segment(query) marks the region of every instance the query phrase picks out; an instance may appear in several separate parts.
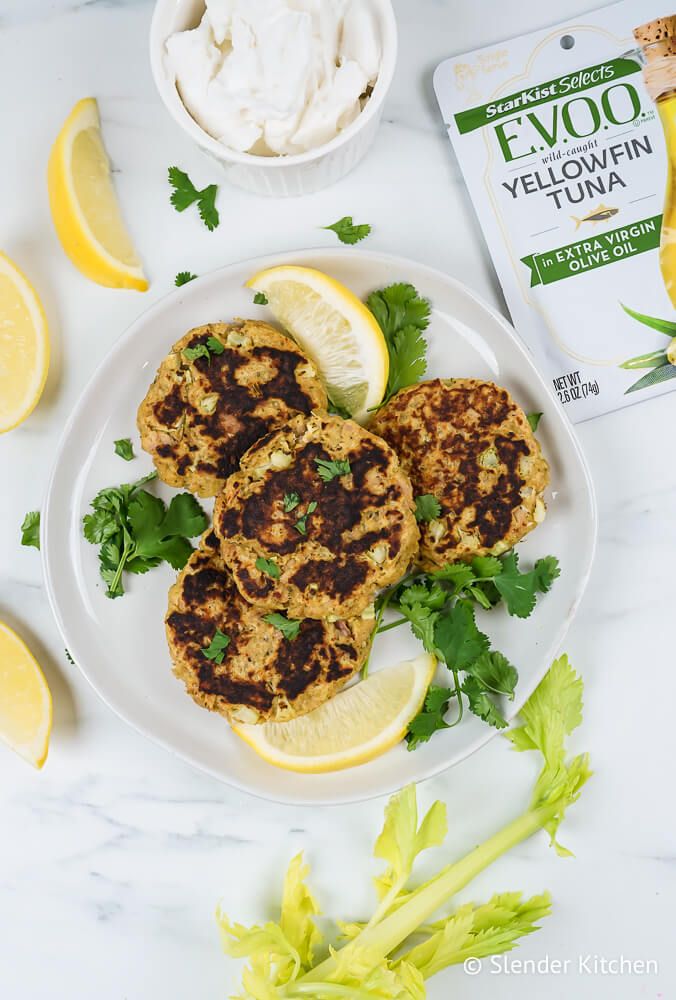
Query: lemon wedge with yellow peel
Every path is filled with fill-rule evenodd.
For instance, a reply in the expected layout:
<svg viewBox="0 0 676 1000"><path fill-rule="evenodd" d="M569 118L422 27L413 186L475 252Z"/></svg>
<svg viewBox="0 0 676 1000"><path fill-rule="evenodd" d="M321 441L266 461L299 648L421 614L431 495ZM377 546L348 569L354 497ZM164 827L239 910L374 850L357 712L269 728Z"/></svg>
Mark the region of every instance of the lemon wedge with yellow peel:
<svg viewBox="0 0 676 1000"><path fill-rule="evenodd" d="M148 284L122 218L112 182L109 161L102 139L97 102L91 97L77 103L66 120L51 150L48 167L48 189L52 216L59 239L66 253L80 272L93 281L108 287L147 290Z"/></svg>
<svg viewBox="0 0 676 1000"><path fill-rule="evenodd" d="M37 768L41 768L46 760L52 723L52 699L46 680L38 664L24 643L10 627L0 621L0 738L27 761Z"/></svg>
<svg viewBox="0 0 676 1000"><path fill-rule="evenodd" d="M321 271L305 267L289 265L275 267L259 272L247 282L247 286L266 296L269 306L275 317L288 331L317 367L333 403L347 410L354 419L360 422L367 421L370 410L381 402L386 390L389 368L389 356L384 335L370 310L347 288Z"/></svg>
<svg viewBox="0 0 676 1000"><path fill-rule="evenodd" d="M35 407L42 393L48 372L50 349L47 321L39 298L25 276L8 257L0 252L0 433L10 430L24 420Z"/></svg>
<svg viewBox="0 0 676 1000"><path fill-rule="evenodd" d="M413 660L379 671L341 692L312 712L285 723L267 723L259 725L235 724L234 731L267 762L277 767L305 773L319 773L339 770L367 762L381 755L403 739L410 722L420 711L436 668L436 659L427 653Z"/></svg>

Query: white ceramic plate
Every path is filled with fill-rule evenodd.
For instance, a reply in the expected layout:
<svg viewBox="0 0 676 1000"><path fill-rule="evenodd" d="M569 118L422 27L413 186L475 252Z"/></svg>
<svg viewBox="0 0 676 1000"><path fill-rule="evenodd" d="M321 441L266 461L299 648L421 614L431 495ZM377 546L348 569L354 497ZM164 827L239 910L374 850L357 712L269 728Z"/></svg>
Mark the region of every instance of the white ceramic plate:
<svg viewBox="0 0 676 1000"><path fill-rule="evenodd" d="M57 453L42 519L42 555L48 596L66 645L85 676L110 707L139 731L205 771L240 789L278 801L301 803L340 803L375 796L433 775L457 763L490 739L495 731L468 713L458 727L435 735L431 742L410 753L401 745L371 763L333 774L304 776L276 769L261 760L233 734L224 719L195 705L171 672L163 625L167 594L175 574L167 565L125 580L126 596L116 600L106 599L98 572L97 548L84 541L80 525L92 497L102 487L134 480L152 469L150 459L140 450L134 415L159 363L174 341L193 326L240 316L270 318L265 307L255 306L243 282L260 268L294 262L322 269L349 286L359 296L396 281L410 281L434 306L428 334L429 376L491 378L509 389L526 411L544 411L538 434L552 470L546 521L518 547L524 565L548 553L560 557L562 575L527 621L511 618L498 608L483 623L494 644L518 666L520 677L516 700L508 707L513 715L546 672L577 609L589 575L596 538L596 508L588 469L571 427L511 326L464 286L441 273L407 260L353 249L297 252L240 263L208 274L175 291L144 313L120 339L96 372L70 418ZM371 669L384 667L421 651L404 626L377 639ZM139 459L127 464L113 453L114 439L132 436ZM167 499L173 491L160 484L157 491Z"/></svg>

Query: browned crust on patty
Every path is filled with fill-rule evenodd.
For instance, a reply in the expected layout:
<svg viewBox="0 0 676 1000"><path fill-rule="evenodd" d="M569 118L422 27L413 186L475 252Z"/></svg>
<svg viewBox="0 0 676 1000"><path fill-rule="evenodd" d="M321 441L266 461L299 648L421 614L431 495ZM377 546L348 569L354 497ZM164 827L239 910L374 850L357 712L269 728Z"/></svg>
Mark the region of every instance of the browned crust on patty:
<svg viewBox="0 0 676 1000"><path fill-rule="evenodd" d="M198 704L229 719L246 722L284 721L309 712L334 695L363 664L368 653L373 620L359 619L329 622L307 619L302 622L297 638L289 640L274 626L263 620L261 613L241 597L221 557L216 536L209 530L170 590L165 626L175 675L184 682L187 691ZM202 650L208 646L218 628L231 639L220 664L205 657Z"/></svg>
<svg viewBox="0 0 676 1000"><path fill-rule="evenodd" d="M373 600L377 590L401 578L417 551L418 537L411 486L390 446L352 421L317 411L308 417L298 416L246 453L239 472L231 476L216 502L213 527L220 538L223 556L243 597L264 609L287 608L292 617L322 618L332 614L347 618L360 614ZM325 482L319 474L316 459L349 461L350 472ZM258 568L255 562L261 558L273 560L280 571L278 580ZM307 518L305 536L295 527L313 502L317 507ZM300 503L291 511L284 510L284 498L296 493Z"/></svg>
<svg viewBox="0 0 676 1000"><path fill-rule="evenodd" d="M186 489L203 497L213 496L220 492L227 477L238 468L240 457L255 442L297 413L310 413L313 408L327 406L326 393L312 364L294 342L263 321L244 320L233 323L215 323L195 328L174 344L171 352L162 362L155 378L138 411L137 421L143 447L152 457L161 479L172 486ZM224 345L223 353L188 361L182 351L206 344L211 336Z"/></svg>
<svg viewBox="0 0 676 1000"><path fill-rule="evenodd" d="M421 524L420 566L431 571L450 561L506 551L537 525L545 513L543 494L549 479L549 469L523 411L505 389L487 381L473 379L435 380L401 390L377 415L369 427L395 449L412 481L415 495L433 494L441 504L441 514L434 522Z"/></svg>

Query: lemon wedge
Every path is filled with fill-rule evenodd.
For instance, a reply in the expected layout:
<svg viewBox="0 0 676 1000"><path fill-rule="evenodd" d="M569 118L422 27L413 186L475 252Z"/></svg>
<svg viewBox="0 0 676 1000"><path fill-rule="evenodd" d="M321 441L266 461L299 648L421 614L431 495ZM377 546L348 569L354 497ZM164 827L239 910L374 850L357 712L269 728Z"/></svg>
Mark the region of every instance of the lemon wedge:
<svg viewBox="0 0 676 1000"><path fill-rule="evenodd" d="M288 265L275 267L259 272L247 282L247 286L265 295L270 308L278 322L283 325L318 368L333 403L347 410L356 421L363 422L368 419L369 410L380 403L386 391L389 368L389 357L385 338L375 318L364 304L347 288L321 271L305 267Z"/></svg>
<svg viewBox="0 0 676 1000"><path fill-rule="evenodd" d="M91 97L77 103L66 120L51 150L48 167L48 190L52 216L57 233L64 250L79 271L94 282L109 287L135 289L144 292L149 286L123 222L112 182L108 157L102 139L97 102Z"/></svg>
<svg viewBox="0 0 676 1000"><path fill-rule="evenodd" d="M427 653L413 660L404 662L371 675L366 679L341 692L312 712L285 723L267 723L259 725L238 724L233 727L235 732L267 762L277 767L305 773L319 773L343 769L367 762L384 753L403 738L410 722L421 708L436 668L436 659Z"/></svg>
<svg viewBox="0 0 676 1000"><path fill-rule="evenodd" d="M0 433L10 430L24 420L35 407L42 393L48 372L50 349L47 321L39 298L25 276L8 257L0 252Z"/></svg>
<svg viewBox="0 0 676 1000"><path fill-rule="evenodd" d="M27 761L37 768L41 768L46 759L52 723L52 701L50 691L42 671L23 641L5 624L0 622L0 738Z"/></svg>

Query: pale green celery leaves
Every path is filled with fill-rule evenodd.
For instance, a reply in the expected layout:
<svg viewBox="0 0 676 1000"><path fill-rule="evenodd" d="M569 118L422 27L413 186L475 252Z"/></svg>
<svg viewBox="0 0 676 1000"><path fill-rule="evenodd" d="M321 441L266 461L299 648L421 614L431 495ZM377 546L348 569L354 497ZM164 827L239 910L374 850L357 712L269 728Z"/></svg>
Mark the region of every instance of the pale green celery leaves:
<svg viewBox="0 0 676 1000"><path fill-rule="evenodd" d="M250 959L250 966L243 972L243 983L249 996L258 1000L275 1000L282 995L276 988L291 983L312 966L314 949L323 939L312 918L319 910L304 881L309 869L303 864L302 855L296 855L289 865L285 879L280 919L279 923L269 922L261 926L255 925L249 928L239 924L232 924L219 907L217 914L224 951L232 957Z"/></svg>
<svg viewBox="0 0 676 1000"><path fill-rule="evenodd" d="M287 941L291 943L299 957L301 966L306 968L313 964L315 947L321 943L322 936L313 919L320 911L305 882L310 868L303 863L302 855L300 854L293 858L288 868L285 879L281 909L280 927Z"/></svg>
<svg viewBox="0 0 676 1000"><path fill-rule="evenodd" d="M422 973L409 963L403 963L401 967L381 958L377 950L358 947L347 953L330 949L330 953L336 964L327 981L367 993L390 1000L422 1000L426 997ZM316 982L317 993L321 996L321 984Z"/></svg>
<svg viewBox="0 0 676 1000"><path fill-rule="evenodd" d="M591 775L587 754L576 757L567 765L565 761L565 738L582 722L583 683L570 664L567 656L563 655L553 663L550 669L518 714L525 724L505 734L518 751L539 750L544 758L544 766L536 783L531 804L534 809L560 801L560 808L544 827L550 835L552 844L560 855L569 856L570 852L556 841L556 832L568 806L578 798L581 789Z"/></svg>
<svg viewBox="0 0 676 1000"><path fill-rule="evenodd" d="M518 939L539 929L535 922L551 914L551 898L548 892L522 902L522 893L505 893L496 895L486 904L476 907L472 904L463 905L450 917L433 925L435 931L425 940L404 954L401 960L417 968L424 978L428 978L450 965L463 963L468 957L480 958L509 951L515 947Z"/></svg>
<svg viewBox="0 0 676 1000"><path fill-rule="evenodd" d="M416 857L424 850L442 844L448 831L446 805L439 800L433 804L418 827L418 814L415 785L409 785L391 798L386 808L384 824L374 848L374 855L387 862L389 866L384 873L374 880L381 903L370 922L371 926L382 917L392 904L410 876Z"/></svg>

